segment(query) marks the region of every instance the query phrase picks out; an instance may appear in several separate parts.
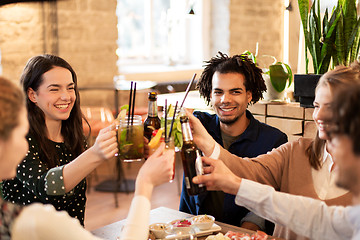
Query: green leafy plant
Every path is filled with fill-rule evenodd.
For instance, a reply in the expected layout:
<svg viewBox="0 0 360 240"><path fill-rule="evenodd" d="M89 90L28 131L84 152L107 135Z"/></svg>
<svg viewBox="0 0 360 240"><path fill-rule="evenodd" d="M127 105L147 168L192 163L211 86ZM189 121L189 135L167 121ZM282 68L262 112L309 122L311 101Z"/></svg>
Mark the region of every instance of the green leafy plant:
<svg viewBox="0 0 360 240"><path fill-rule="evenodd" d="M356 0L338 0L337 6L333 9L330 18L327 8L324 14L322 22L321 20L320 9L320 0L314 1L309 12L309 0L298 0L299 10L304 33L305 43L305 54L306 74L308 74L308 65L309 61L307 51L309 51L313 61L314 74L322 74L328 71L332 59L334 66L339 64L348 65L358 58L359 50L359 43L360 33L359 29L360 19L357 19Z"/></svg>
<svg viewBox="0 0 360 240"><path fill-rule="evenodd" d="M276 63L269 66L269 71L265 73L269 74L272 85L276 91L280 93L281 92L285 90L285 88L290 86L293 78L292 71L289 65L281 62L276 62Z"/></svg>
<svg viewBox="0 0 360 240"><path fill-rule="evenodd" d="M288 64L277 61L275 57L273 56L267 55L263 55L263 57L267 57L272 59L273 63L268 66L262 66L267 69L264 73L264 74L268 74L270 76L270 80L273 87L279 93L285 90L285 88L290 86L292 82L293 78L292 71L289 65ZM258 64L257 59L258 59L256 55L255 55L249 51L246 51L242 54L246 54L257 66Z"/></svg>

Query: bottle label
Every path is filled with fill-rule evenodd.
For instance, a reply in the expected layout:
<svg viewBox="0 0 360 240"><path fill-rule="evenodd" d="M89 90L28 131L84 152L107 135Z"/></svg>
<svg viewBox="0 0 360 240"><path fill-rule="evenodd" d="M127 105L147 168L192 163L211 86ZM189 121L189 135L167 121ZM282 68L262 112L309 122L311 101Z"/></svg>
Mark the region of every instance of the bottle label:
<svg viewBox="0 0 360 240"><path fill-rule="evenodd" d="M201 156L199 153L199 151L196 151L197 156L195 162L195 166L196 174L197 176L205 174L204 173L203 166ZM203 187L204 186L203 184L199 184L199 187Z"/></svg>
<svg viewBox="0 0 360 240"><path fill-rule="evenodd" d="M190 184L189 179L188 177L185 177L185 184L187 189L190 189L191 188Z"/></svg>

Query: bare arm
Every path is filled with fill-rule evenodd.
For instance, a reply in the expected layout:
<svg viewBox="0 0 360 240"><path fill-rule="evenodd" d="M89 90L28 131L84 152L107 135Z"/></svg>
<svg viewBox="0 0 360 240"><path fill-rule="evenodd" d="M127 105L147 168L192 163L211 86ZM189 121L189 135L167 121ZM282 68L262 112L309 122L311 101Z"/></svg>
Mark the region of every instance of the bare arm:
<svg viewBox="0 0 360 240"><path fill-rule="evenodd" d="M164 183L169 182L172 176L173 172L173 168L175 156L175 150L165 149L165 145L163 142L158 149L146 160L144 164L141 168L137 177L136 180L135 196L142 195L150 199L152 194L152 191L154 187Z"/></svg>
<svg viewBox="0 0 360 240"><path fill-rule="evenodd" d="M79 156L74 160L66 165L63 169L63 173L65 190L67 192L71 191L75 186L105 160L109 159L115 156L118 150L117 145L116 133L113 126L109 126L101 130L100 131L93 146Z"/></svg>

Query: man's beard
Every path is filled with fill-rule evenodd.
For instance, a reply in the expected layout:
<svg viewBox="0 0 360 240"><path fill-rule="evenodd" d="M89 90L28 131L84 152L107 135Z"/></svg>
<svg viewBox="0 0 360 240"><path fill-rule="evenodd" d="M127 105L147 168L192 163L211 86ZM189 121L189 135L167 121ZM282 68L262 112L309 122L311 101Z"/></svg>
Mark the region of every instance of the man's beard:
<svg viewBox="0 0 360 240"><path fill-rule="evenodd" d="M238 120L240 116L236 116L235 118L231 119L224 119L219 117L219 121L224 124L227 125L232 125Z"/></svg>

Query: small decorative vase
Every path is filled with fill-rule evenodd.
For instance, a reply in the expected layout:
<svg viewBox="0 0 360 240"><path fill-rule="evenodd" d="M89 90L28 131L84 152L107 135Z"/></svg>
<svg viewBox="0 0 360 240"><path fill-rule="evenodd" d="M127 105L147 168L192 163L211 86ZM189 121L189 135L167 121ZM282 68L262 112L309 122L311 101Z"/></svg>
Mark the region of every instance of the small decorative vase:
<svg viewBox="0 0 360 240"><path fill-rule="evenodd" d="M285 90L281 92L276 91L272 85L270 78L271 77L267 74L262 74L264 80L267 88L267 91L263 93L264 100L267 101L285 101Z"/></svg>

